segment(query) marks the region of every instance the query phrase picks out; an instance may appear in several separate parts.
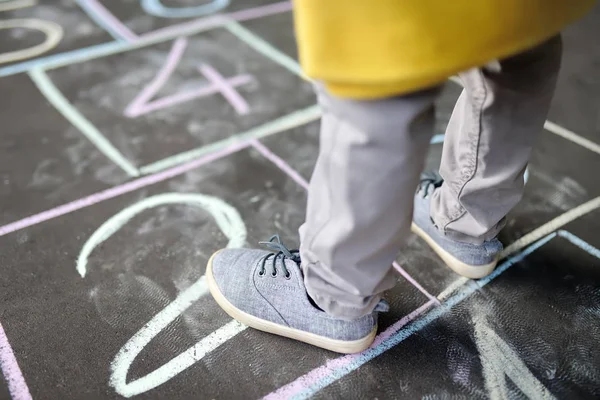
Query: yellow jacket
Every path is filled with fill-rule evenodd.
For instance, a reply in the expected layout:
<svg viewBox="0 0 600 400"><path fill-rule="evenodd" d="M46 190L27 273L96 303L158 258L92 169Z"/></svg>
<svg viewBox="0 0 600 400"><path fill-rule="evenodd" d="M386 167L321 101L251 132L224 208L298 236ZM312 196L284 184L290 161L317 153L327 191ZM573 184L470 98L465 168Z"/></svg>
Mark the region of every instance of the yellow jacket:
<svg viewBox="0 0 600 400"><path fill-rule="evenodd" d="M565 25L575 20L593 6L596 0L294 0L294 14L300 61L305 74L311 78L322 81L333 94L343 97L358 98L373 98L405 93L441 82L458 72L508 56L531 47L558 33Z"/></svg>

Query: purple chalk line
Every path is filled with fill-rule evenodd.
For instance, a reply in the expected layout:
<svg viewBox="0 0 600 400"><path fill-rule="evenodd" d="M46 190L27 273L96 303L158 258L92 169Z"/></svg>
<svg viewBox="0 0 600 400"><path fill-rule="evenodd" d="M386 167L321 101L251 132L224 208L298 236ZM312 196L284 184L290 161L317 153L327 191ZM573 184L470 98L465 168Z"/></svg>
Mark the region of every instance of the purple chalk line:
<svg viewBox="0 0 600 400"><path fill-rule="evenodd" d="M255 148L255 149L279 168L303 188L308 190L309 186L308 182L296 171L288 164L282 159L270 150L259 141L255 139L250 141L251 146Z"/></svg>
<svg viewBox="0 0 600 400"><path fill-rule="evenodd" d="M124 114L129 117L135 117L141 114L141 109L156 93L166 82L178 64L187 45L187 38L177 38L174 42L168 55L166 62L158 73L154 78L134 99L126 108Z"/></svg>
<svg viewBox="0 0 600 400"><path fill-rule="evenodd" d="M125 109L124 115L130 118L135 118L141 115L160 109L172 106L187 101L219 92L226 98L239 114L247 114L249 111L249 106L241 96L233 88L237 86L251 82L254 79L249 75L240 75L229 79L225 79L216 71L208 65L202 64L199 71L213 84L205 87L164 97L154 101L150 102L151 98L156 94L169 78L179 63L188 43L186 38L178 38L174 43L168 55L165 63L153 80L143 89Z"/></svg>
<svg viewBox="0 0 600 400"><path fill-rule="evenodd" d="M143 187L151 185L182 174L203 165L221 158L247 147L250 145L249 141L242 141L244 142L235 143L228 147L182 165L151 175L146 176L132 181L88 196L14 222L0 227L0 236L52 219L112 198L134 191Z"/></svg>
<svg viewBox="0 0 600 400"><path fill-rule="evenodd" d="M28 400L32 399L29 390L22 373L19 367L15 356L2 325L0 323L0 369L2 372L8 385L9 391L13 400Z"/></svg>
<svg viewBox="0 0 600 400"><path fill-rule="evenodd" d="M327 363L305 374L288 384L265 396L263 400L276 400L289 399L296 395L338 370L343 368L351 363L362 355L361 353L343 356L329 361ZM429 301L401 319L389 327L377 336L370 348L377 346L430 308L436 303L432 300Z"/></svg>
<svg viewBox="0 0 600 400"><path fill-rule="evenodd" d="M122 36L129 42L133 42L137 40L138 36L133 32L124 24L117 18L105 7L97 0L85 0L88 4L89 9L93 11L99 17L103 19L105 23Z"/></svg>
<svg viewBox="0 0 600 400"><path fill-rule="evenodd" d="M250 107L243 97L235 90L232 80L236 78L243 78L251 80L253 79L248 75L237 76L230 79L224 79L224 77L212 67L206 64L202 64L199 68L199 70L212 84L215 90L220 92L227 101L231 104L238 114L245 115L250 112Z"/></svg>
<svg viewBox="0 0 600 400"><path fill-rule="evenodd" d="M441 305L441 303L436 297L432 295L425 289L406 271L395 261L394 261L393 265L396 270L406 279L414 286L432 301L437 305Z"/></svg>
<svg viewBox="0 0 600 400"><path fill-rule="evenodd" d="M180 93L165 97L131 109L128 117L133 118L161 109L170 107L174 105L212 94L216 92L215 87L207 86L198 89ZM229 84L233 87L239 86L253 81L252 77L248 75L241 75L229 79Z"/></svg>

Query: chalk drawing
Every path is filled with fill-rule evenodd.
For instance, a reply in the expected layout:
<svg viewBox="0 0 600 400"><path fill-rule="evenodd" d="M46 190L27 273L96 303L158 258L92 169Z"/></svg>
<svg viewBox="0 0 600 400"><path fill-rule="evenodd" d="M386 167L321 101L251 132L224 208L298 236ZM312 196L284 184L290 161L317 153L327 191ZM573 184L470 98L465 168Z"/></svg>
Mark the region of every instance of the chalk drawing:
<svg viewBox="0 0 600 400"><path fill-rule="evenodd" d="M161 0L141 0L142 8L149 14L160 17L167 18L187 18L198 17L217 12L229 6L230 0L212 0L210 3L192 7L178 7L180 8L167 7L162 4Z"/></svg>
<svg viewBox="0 0 600 400"><path fill-rule="evenodd" d="M506 257L516 252L532 243L549 234L560 229L560 228L582 216L600 208L600 196L599 196L568 211L535 229L514 242L505 248L500 255L500 259Z"/></svg>
<svg viewBox="0 0 600 400"><path fill-rule="evenodd" d="M53 22L37 19L12 19L10 20L0 20L0 30L5 29L23 28L37 30L45 34L46 38L43 43L31 47L26 49L18 50L0 54L0 64L18 61L38 56L52 49L59 43L63 36L63 30L61 26Z"/></svg>
<svg viewBox="0 0 600 400"><path fill-rule="evenodd" d="M214 143L174 155L139 168L143 174L154 173L181 163L186 162L205 155L217 149L224 147L243 141L262 138L277 133L314 121L320 118L321 112L319 106L314 105L276 119L242 133L236 134L230 137Z"/></svg>
<svg viewBox="0 0 600 400"><path fill-rule="evenodd" d="M3 0L5 1L0 1L0 12L19 9L23 8L27 8L33 6L37 4L37 0L15 0L11 1L9 0Z"/></svg>
<svg viewBox="0 0 600 400"><path fill-rule="evenodd" d="M129 383L126 380L130 366L138 355L151 340L196 301L208 293L205 277L203 276L191 286L178 295L176 299L156 315L135 334L131 338L120 350L112 361L110 383L120 395L128 397L148 391L166 382L201 359L207 354L246 328L236 321L232 321L208 335L193 346L150 373ZM85 243L77 260L77 270L82 277L86 276L88 258L94 249L113 235L135 216L148 209L169 204L183 204L201 208L209 213L228 240L227 247L235 248L245 246L247 230L237 210L218 198L201 194L179 193L166 193L147 198L122 210L99 227Z"/></svg>
<svg viewBox="0 0 600 400"><path fill-rule="evenodd" d="M530 399L551 399L555 398L541 382L533 375L519 356L488 324L485 315L473 317L476 343L480 356L485 384L490 400L507 400L511 398L506 380L506 376Z"/></svg>
<svg viewBox="0 0 600 400"><path fill-rule="evenodd" d="M550 121L546 121L544 125L545 129L551 132L575 143L595 153L600 154L600 144L595 143L590 140L578 135L573 132Z"/></svg>
<svg viewBox="0 0 600 400"><path fill-rule="evenodd" d="M136 167L132 164L107 140L105 136L76 109L64 96L52 82L43 69L36 67L29 72L29 75L40 91L55 108L85 136L109 159L116 164L130 176L139 176L139 172Z"/></svg>
<svg viewBox="0 0 600 400"><path fill-rule="evenodd" d="M179 155L177 160L168 160L163 164L164 168L159 165L157 170L161 171L87 196L13 222L0 227L0 237L5 235L70 213L78 210L163 181L185 173L201 166L229 155L240 150L248 147L252 138L258 138L281 132L318 119L321 113L316 105L299 111L239 135L205 147L196 149L189 153Z"/></svg>
<svg viewBox="0 0 600 400"><path fill-rule="evenodd" d="M238 114L243 115L248 114L250 111L249 106L245 100L234 88L235 86L250 82L253 79L248 75L240 75L226 79L222 76L212 67L206 64L201 64L198 69L211 83L214 90L220 92L234 108ZM233 81L237 79L238 81L245 80L245 82L238 83Z"/></svg>
<svg viewBox="0 0 600 400"><path fill-rule="evenodd" d="M131 219L144 210L167 204L186 204L201 208L211 214L219 227L229 240L228 247L241 247L245 244L246 232L245 226L237 210L217 198L199 194L167 193L147 198L123 210L109 219L97 229L84 245L77 261L77 270L83 278L86 274L88 257L97 246L109 238Z"/></svg>
<svg viewBox="0 0 600 400"><path fill-rule="evenodd" d="M426 296L429 300L434 302L437 306L441 304L438 298L433 296L417 281L394 260L393 266L405 279Z"/></svg>
<svg viewBox="0 0 600 400"><path fill-rule="evenodd" d="M518 262L550 240L551 236L540 240L520 253L503 262L491 275L478 281L471 281L466 285L460 288L454 295L450 297L440 306L431 308L431 310L410 324L390 333L388 337L362 352L356 355L348 362L334 368L323 370L321 374L315 375L313 374L318 368L300 377L265 397L265 399L275 400L284 399L306 399L311 397L320 390L345 376L379 355L402 342L413 334L419 331L449 311L456 305L486 285L511 266ZM430 309L426 307L417 317ZM345 356L328 362L336 361L348 356ZM435 304L430 300L430 305Z"/></svg>
<svg viewBox="0 0 600 400"><path fill-rule="evenodd" d="M234 21L226 24L224 27L257 51L297 75L305 79L306 79L299 64L295 60L281 52L269 43Z"/></svg>
<svg viewBox="0 0 600 400"><path fill-rule="evenodd" d="M445 300L439 307L431 308L435 303L431 300L410 314L412 320L422 316L410 325L405 326L401 324L393 329L394 325L378 336L388 333L384 340L377 339L371 347L359 354L341 357L329 361L324 365L311 371L264 397L270 400L293 399L306 399L311 397L320 390L347 375L369 361L398 344L413 334L419 331L449 311L455 305L459 303L489 283L513 265L521 261L526 257L557 236L564 237L568 239L593 255L600 255L600 250L592 246L573 235L563 231L553 232L543 237L537 237L537 232L544 232L547 226L559 227L600 207L600 196L592 202L585 203L577 208L575 213L570 214L563 218L559 217L531 232L530 237L536 237L535 242L527 240L519 243L521 247L513 247L511 255L507 260L500 264L494 272L481 280L475 281L464 278L460 278L436 297Z"/></svg>
<svg viewBox="0 0 600 400"><path fill-rule="evenodd" d="M111 374L109 384L120 394L125 397L129 397L146 392L168 381L201 359L206 355L245 329L247 327L235 321L231 321L203 338L196 344L150 373L129 383L126 382L127 373L132 363L145 346L161 331L165 328L190 306L196 301L209 292L204 276L183 292L170 304L156 315L125 344L116 355L111 364Z"/></svg>
<svg viewBox="0 0 600 400"><path fill-rule="evenodd" d="M8 389L13 400L29 400L32 398L30 394L29 390L15 356L2 325L0 323L0 369L8 385Z"/></svg>
<svg viewBox="0 0 600 400"><path fill-rule="evenodd" d="M363 353L342 356L328 361L324 365L313 370L292 382L271 393L267 395L262 399L269 400L293 399L299 393L303 392L306 388L341 369L343 369L355 362ZM423 313L431 308L435 303L431 300L418 308L395 323L376 337L370 348L378 346L397 331L417 318Z"/></svg>
<svg viewBox="0 0 600 400"><path fill-rule="evenodd" d="M288 164L282 159L270 150L265 146L257 139L253 139L251 142L252 147L256 150L262 155L278 167L298 184L306 190L308 190L309 186L308 182L296 171Z"/></svg>
<svg viewBox="0 0 600 400"><path fill-rule="evenodd" d="M120 41L126 41L131 42L137 40L137 35L133 32L117 18L103 5L97 0L76 0L77 4L83 9L90 18L106 31L114 38Z"/></svg>
<svg viewBox="0 0 600 400"><path fill-rule="evenodd" d="M437 298L441 301L443 301L456 291L458 289L463 286L468 282L469 282L469 279L465 277L460 277L454 281L446 287L443 291L438 294Z"/></svg>
<svg viewBox="0 0 600 400"><path fill-rule="evenodd" d="M41 67L46 70L58 68L110 55L117 54L175 39L181 36L191 35L219 27L230 21L245 21L290 11L292 7L290 1L284 1L225 14L212 16L163 28L140 35L138 39L130 43L123 41L115 41L87 47L20 63L0 68L0 77L12 75L27 71L32 68Z"/></svg>
<svg viewBox="0 0 600 400"><path fill-rule="evenodd" d="M208 80L210 84L200 88L169 96L153 101L149 101L164 85L171 75L179 63L188 43L187 38L178 38L174 43L167 57L166 62L158 73L154 78L125 109L124 114L130 118L134 118L144 114L188 101L220 92L234 108L238 114L244 115L249 113L249 106L234 88L253 81L252 77L248 75L239 75L231 78L225 79L209 65L201 64L200 71Z"/></svg>
<svg viewBox="0 0 600 400"><path fill-rule="evenodd" d="M575 245L588 253L596 258L600 259L600 250L594 247L568 231L561 230L557 232L558 236L566 239Z"/></svg>

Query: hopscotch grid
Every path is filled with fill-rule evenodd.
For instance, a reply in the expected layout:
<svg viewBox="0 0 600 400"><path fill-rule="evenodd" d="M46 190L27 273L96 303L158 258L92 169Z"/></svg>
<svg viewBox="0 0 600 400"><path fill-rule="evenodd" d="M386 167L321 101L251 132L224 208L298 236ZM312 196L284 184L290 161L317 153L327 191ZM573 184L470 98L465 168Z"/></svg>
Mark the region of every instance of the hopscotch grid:
<svg viewBox="0 0 600 400"><path fill-rule="evenodd" d="M329 385L345 376L421 330L451 310L453 306L466 299L499 276L509 268L556 237L564 237L578 247L595 256L600 256L600 250L567 231L559 230L543 237L523 247L509 257L491 274L487 277L477 281L460 278L456 281L465 280L458 285L451 284L457 293L451 296L446 288L437 298L447 296L447 301L437 308L425 307L428 303L409 314L414 321L411 325L403 324L391 333L390 328L378 336L372 346L363 352L358 354L342 356L328 361L325 365L318 367L267 395L263 399L273 400L288 399L303 399L308 398ZM386 334L385 338L378 338Z"/></svg>
<svg viewBox="0 0 600 400"><path fill-rule="evenodd" d="M144 166L137 168L78 110L71 105L51 81L46 73L47 68L35 67L29 73L31 78L42 93L54 107L95 145L97 149L132 177L136 177L142 174L150 174L193 159L209 152L218 150L221 146L228 144L228 139L220 141L215 145L211 144L192 149L173 155L168 156ZM298 64L292 59L281 52L234 21L229 21L218 26L226 29L260 54L285 68L295 74L301 74ZM265 123L252 129L256 130L267 129L282 118L288 117L292 119L297 113L290 114ZM232 137L245 135L243 133L236 133ZM310 107L301 111L313 110ZM184 40L183 37L176 40Z"/></svg>
<svg viewBox="0 0 600 400"><path fill-rule="evenodd" d="M76 128L104 155L123 170L131 177L136 177L140 175L138 169L107 139L77 108L73 106L59 89L54 84L50 78L42 68L34 68L29 71L29 76L40 92L55 109Z"/></svg>
<svg viewBox="0 0 600 400"><path fill-rule="evenodd" d="M68 214L72 212L119 196L182 174L248 147L252 139L263 137L284 131L318 119L320 115L319 107L314 106L287 116L261 129L254 129L238 136L224 140L202 148L201 150L205 150L203 154L194 153L186 163L181 163L168 169L160 168L160 172L156 172L128 182L87 196L10 223L0 227L0 237L13 232Z"/></svg>
<svg viewBox="0 0 600 400"><path fill-rule="evenodd" d="M600 198L596 198L587 203L586 203L583 205L594 202L593 203L593 205L591 205L589 210L585 213L590 212L594 209L598 208L600 203ZM111 45L113 46L106 46L108 53L107 55L112 54L110 53L111 49L112 49L120 47L121 46L115 46L115 45L114 41L113 43L106 43L101 45L95 46L90 46L96 48L100 46ZM131 46L131 49L142 47L145 45L150 45L155 43L150 43L154 40L157 40L157 37L153 38L151 39L153 40L149 40L147 44L142 43L135 46ZM560 135L559 133L553 132L570 140L584 147L587 147L580 143L564 135ZM593 150L589 149L592 151L598 152L597 149L598 145L590 141L588 141L584 138L581 139L588 142L588 144L590 143L594 146L596 146L596 150ZM207 27L206 30L218 27L223 25L223 22L218 22L215 26L208 28ZM559 126L555 124L552 124L559 128L563 129L571 134L576 136L579 137L579 136ZM577 213L573 214L575 215L573 219L570 220L572 220L579 217L584 214ZM51 57L54 57L54 59L57 59L56 56L60 56L66 53L62 53ZM535 230L530 233L531 234L533 234L536 230L541 228L548 224L545 224L546 225L541 226ZM3 70L6 68L2 68L1 70L0 68L0 76L2 76ZM7 233L2 233L2 228L0 228L0 236ZM108 198L110 198L115 197L123 193L118 193L120 194L114 194L116 195ZM535 240L535 236L537 235L533 235L531 241ZM197 33L202 31L205 30L206 29L201 29L196 32ZM573 243L579 246L577 247L583 248L584 250L586 249L582 247L575 243ZM57 68L61 66L62 65L58 65L54 67ZM561 217L566 214L568 214L570 213L568 212L562 215L561 216ZM287 68L291 70L290 68L285 65L283 65ZM272 47L271 45L266 42L270 47ZM575 211L577 208L576 206L576 209L571 210L571 211ZM525 243L528 241L524 241L521 243ZM133 189L130 190L137 190L137 188ZM593 248L597 251L598 253L598 249ZM129 50L130 49L125 49L127 50L122 50L125 51ZM501 271L497 274L499 275L502 271ZM155 42L157 43L161 42L159 41ZM99 201L102 201L106 199L103 199ZM549 224L551 222L555 220L553 220L548 223ZM522 245L525 246L527 246L527 244ZM165 178L162 180L167 179L169 178ZM264 55L265 53L261 51ZM191 34L195 34L193 33L188 33ZM51 65L50 68L53 68ZM556 234L553 236L552 237L556 236ZM505 249L508 250L509 250L509 248ZM238 26L242 26L240 25L238 24ZM24 64L26 63L22 63L20 64ZM66 64L64 65L68 65L70 64ZM547 123L549 122L551 121L547 121ZM179 173L183 173L185 172L181 172ZM513 245L515 244L517 243L513 243ZM540 241L543 240L542 238ZM103 47L102 47L103 49L105 48ZM94 59L93 58L89 58L92 59ZM206 19L208 18L203 18ZM164 39L167 40L169 39ZM116 53L111 53L114 54ZM281 64L280 61L279 63ZM140 178L143 179L145 178ZM94 204L96 203L91 203ZM481 287L484 285L480 286ZM244 27L243 29L245 29ZM97 57L93 57L95 58ZM79 62L81 62L80 60ZM276 62L278 62L277 60ZM548 129L547 127L546 129ZM210 162L209 160L208 162ZM90 203L89 205L91 205ZM568 222L570 222L569 220ZM565 223L567 223L566 221ZM21 227L20 229L22 229ZM567 231L566 233L568 233ZM564 235L563 237L565 237ZM512 248L511 250L513 250ZM484 284L485 286L485 283ZM441 295L440 296L441 298Z"/></svg>
<svg viewBox="0 0 600 400"><path fill-rule="evenodd" d="M291 11L291 3L287 1L275 3L224 14L219 14L173 25L140 35L134 42L112 41L35 59L14 64L0 68L0 77L3 77L25 72L34 67L39 67L45 70L51 70L108 56L126 52L176 39L181 36L190 36L217 28L221 28L228 23L236 21L247 21L262 18Z"/></svg>

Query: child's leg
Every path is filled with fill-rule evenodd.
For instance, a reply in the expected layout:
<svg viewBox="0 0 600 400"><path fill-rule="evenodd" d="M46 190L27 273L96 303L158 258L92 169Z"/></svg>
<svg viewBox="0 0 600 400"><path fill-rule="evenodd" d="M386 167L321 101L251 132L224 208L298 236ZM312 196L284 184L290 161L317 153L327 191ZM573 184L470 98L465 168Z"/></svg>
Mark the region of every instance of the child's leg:
<svg viewBox="0 0 600 400"><path fill-rule="evenodd" d="M523 177L536 137L542 130L554 91L561 60L561 40L558 36L522 54L500 61L500 72L483 69L472 69L460 75L465 88L457 103L446 133L440 172L445 182L433 195L431 203L431 217L448 238L475 244L494 238L504 225L504 218L522 197L524 185Z"/></svg>
<svg viewBox="0 0 600 400"><path fill-rule="evenodd" d="M319 89L319 97L323 112L319 156L310 185L306 222L301 228L301 257L307 291L314 301L329 314L346 319L356 318L370 313L378 302L382 292L394 286L396 280L391 265L402 241L408 234L412 217L412 204L414 194L433 130L434 116L433 103L439 92L439 87L407 95L379 100L364 101L346 100L331 96Z"/></svg>

